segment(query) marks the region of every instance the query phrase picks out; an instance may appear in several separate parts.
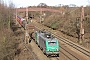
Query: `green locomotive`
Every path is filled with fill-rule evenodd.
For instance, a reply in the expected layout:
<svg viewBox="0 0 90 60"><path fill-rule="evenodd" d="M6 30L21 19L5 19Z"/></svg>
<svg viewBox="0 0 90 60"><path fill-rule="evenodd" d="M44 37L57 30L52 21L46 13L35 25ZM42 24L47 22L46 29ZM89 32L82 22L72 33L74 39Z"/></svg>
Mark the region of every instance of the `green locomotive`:
<svg viewBox="0 0 90 60"><path fill-rule="evenodd" d="M48 55L46 56L53 55L59 56L60 50L60 46L58 41L57 38L53 37L50 33L42 31L36 31L35 34L35 41L42 50L44 54Z"/></svg>

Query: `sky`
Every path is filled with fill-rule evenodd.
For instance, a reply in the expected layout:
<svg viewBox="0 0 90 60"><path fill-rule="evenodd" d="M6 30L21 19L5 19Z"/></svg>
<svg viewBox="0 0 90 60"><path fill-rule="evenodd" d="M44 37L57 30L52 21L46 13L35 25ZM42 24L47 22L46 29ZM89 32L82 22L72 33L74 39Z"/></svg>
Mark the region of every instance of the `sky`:
<svg viewBox="0 0 90 60"><path fill-rule="evenodd" d="M36 6L40 3L45 3L49 6L57 6L59 4L69 5L70 4L74 4L78 6L83 6L81 5L85 6L90 4L90 1L89 0L4 0L4 2L8 4L10 1L12 1L15 5L15 7L21 7L32 6Z"/></svg>

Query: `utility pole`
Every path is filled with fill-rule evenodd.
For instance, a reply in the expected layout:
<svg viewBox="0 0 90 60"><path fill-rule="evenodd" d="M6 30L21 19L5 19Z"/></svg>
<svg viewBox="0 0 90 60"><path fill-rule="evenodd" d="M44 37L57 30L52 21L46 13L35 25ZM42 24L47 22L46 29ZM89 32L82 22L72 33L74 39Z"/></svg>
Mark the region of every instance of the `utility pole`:
<svg viewBox="0 0 90 60"><path fill-rule="evenodd" d="M26 20L28 23L28 7L26 7Z"/></svg>
<svg viewBox="0 0 90 60"><path fill-rule="evenodd" d="M29 35L27 27L27 23L25 25L25 42L26 44L29 43L29 37L28 39ZM29 22L28 21L28 7L26 7L26 22Z"/></svg>
<svg viewBox="0 0 90 60"><path fill-rule="evenodd" d="M40 15L40 24L42 21L42 10L41 8Z"/></svg>
<svg viewBox="0 0 90 60"><path fill-rule="evenodd" d="M84 7L82 5L81 9L81 13L80 26L80 40L79 42L81 45L84 39L84 24L83 26L84 20L83 22L84 18Z"/></svg>

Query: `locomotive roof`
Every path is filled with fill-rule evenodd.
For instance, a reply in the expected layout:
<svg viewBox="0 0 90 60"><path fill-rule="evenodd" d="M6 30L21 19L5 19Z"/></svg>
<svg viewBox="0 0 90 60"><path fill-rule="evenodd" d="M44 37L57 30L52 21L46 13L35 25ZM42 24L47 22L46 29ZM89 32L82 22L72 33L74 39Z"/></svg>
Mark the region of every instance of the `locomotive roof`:
<svg viewBox="0 0 90 60"><path fill-rule="evenodd" d="M52 33L46 32L39 32L41 37L45 39L46 40L54 40L55 38L50 34Z"/></svg>

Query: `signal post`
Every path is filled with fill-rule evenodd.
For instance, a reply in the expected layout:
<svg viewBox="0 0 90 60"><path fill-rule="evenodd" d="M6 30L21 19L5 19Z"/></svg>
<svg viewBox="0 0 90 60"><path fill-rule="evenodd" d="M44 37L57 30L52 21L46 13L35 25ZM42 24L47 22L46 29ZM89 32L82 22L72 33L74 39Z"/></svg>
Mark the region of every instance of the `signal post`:
<svg viewBox="0 0 90 60"><path fill-rule="evenodd" d="M26 7L26 19L25 30L25 43L28 44L30 39L29 33L27 28L28 16L28 7Z"/></svg>
<svg viewBox="0 0 90 60"><path fill-rule="evenodd" d="M81 45L84 39L84 20L83 22L84 18L84 7L82 5L81 9L81 13L80 26L80 37L79 42Z"/></svg>

